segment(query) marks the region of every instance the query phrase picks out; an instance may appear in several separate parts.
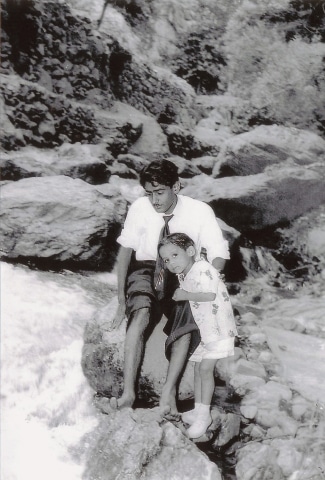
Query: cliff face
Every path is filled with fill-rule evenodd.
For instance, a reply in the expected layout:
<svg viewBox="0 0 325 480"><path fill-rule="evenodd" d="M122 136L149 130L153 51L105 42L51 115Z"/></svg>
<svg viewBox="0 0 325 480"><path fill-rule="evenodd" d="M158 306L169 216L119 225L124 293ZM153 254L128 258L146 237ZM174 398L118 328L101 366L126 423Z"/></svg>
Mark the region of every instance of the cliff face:
<svg viewBox="0 0 325 480"><path fill-rule="evenodd" d="M274 123L310 129L318 133L324 133L324 107L318 100L324 96L324 89L322 60L325 54L324 14L321 1L305 2L301 0L275 2L261 1L255 2L241 1L221 2L190 0L181 3L171 0L146 2L139 0L110 1L98 0L90 3L80 0L61 2L8 1L3 0L3 15L2 68L5 73L12 70L26 79L44 86L49 91L89 103L109 106L112 99L120 99L143 111L152 113L161 123L180 123L193 126L192 117L197 118L197 110L192 108L193 92L204 94L227 94L230 129L237 133L248 130L257 125ZM229 95L236 101L230 102Z"/></svg>
<svg viewBox="0 0 325 480"><path fill-rule="evenodd" d="M232 128L237 133L256 125L276 123L311 129L316 132L324 133L324 109L317 99L324 96L324 82L319 81L323 76L322 58L324 57L325 21L322 1L285 0L279 1L234 1L188 0L181 2L170 0L146 2L141 0L113 2L97 1L91 10L85 1L70 0L69 4L76 7L94 21L101 19L100 32L109 33L119 40L122 46L143 61L167 68L188 82L199 93L228 93L236 97L236 108L231 108Z"/></svg>

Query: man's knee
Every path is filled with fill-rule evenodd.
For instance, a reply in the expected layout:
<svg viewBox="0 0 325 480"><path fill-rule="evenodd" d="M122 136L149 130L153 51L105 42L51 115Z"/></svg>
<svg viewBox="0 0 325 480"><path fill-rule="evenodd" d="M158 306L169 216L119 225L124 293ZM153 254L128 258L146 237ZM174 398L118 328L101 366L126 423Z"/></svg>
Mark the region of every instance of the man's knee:
<svg viewBox="0 0 325 480"><path fill-rule="evenodd" d="M184 354L182 355L187 355L190 344L191 338L191 333L186 333L188 334L183 335L175 340L172 344L171 349L172 356L173 356L177 353L179 355Z"/></svg>
<svg viewBox="0 0 325 480"><path fill-rule="evenodd" d="M189 347L191 339L191 333L188 333L183 335L176 340L175 340L174 344L178 346Z"/></svg>
<svg viewBox="0 0 325 480"><path fill-rule="evenodd" d="M150 317L150 309L146 307L147 308L142 308L135 311L132 316L129 322L128 329L129 330L131 330L134 334L134 331L141 333L145 332L149 325Z"/></svg>

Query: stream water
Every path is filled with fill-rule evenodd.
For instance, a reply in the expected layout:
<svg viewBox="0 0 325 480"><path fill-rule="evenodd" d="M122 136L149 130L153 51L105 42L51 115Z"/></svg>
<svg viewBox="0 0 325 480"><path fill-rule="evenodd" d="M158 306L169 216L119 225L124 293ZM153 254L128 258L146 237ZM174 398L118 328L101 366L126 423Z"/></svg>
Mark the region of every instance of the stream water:
<svg viewBox="0 0 325 480"><path fill-rule="evenodd" d="M87 276L70 272L63 273L32 271L25 267L1 263L1 363L2 367L1 386L2 413L1 430L1 478L8 480L24 480L30 477L34 480L81 479L85 460L85 438L91 439L91 433L99 423L98 414L92 404L93 393L82 373L80 365L84 328L88 320L115 294L116 278L114 274L95 274ZM231 457L220 463L220 456L203 447L212 459L223 468L225 480L234 480L234 473ZM297 320L297 310L280 301L276 316L284 316L293 322ZM320 314L324 319L325 307L320 301L317 305L318 313L307 326L316 328ZM251 289L252 295L260 288L258 279L252 281ZM310 299L310 318L315 305L312 296L305 296L305 302ZM222 398L222 385L218 390Z"/></svg>

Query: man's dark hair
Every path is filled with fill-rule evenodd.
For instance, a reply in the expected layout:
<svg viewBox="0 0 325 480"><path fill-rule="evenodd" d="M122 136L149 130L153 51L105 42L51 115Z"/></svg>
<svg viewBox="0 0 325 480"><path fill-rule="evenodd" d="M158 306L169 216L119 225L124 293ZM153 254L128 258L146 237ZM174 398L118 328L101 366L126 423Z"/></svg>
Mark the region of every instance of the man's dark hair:
<svg viewBox="0 0 325 480"><path fill-rule="evenodd" d="M157 160L153 161L140 172L140 183L143 188L146 183L156 183L170 187L172 187L179 179L177 166L169 160L164 159L162 160Z"/></svg>
<svg viewBox="0 0 325 480"><path fill-rule="evenodd" d="M158 252L162 246L170 244L175 245L181 248L186 251L188 247L192 246L195 247L194 241L187 235L183 233L175 233L168 235L161 239L158 246Z"/></svg>

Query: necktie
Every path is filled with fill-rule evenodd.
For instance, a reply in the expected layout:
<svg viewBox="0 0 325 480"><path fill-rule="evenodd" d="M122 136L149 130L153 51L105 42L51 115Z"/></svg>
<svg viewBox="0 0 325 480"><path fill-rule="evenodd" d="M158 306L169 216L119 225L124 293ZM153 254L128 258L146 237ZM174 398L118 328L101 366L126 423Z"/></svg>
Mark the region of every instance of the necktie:
<svg viewBox="0 0 325 480"><path fill-rule="evenodd" d="M157 252L157 257L154 275L154 285L157 295L159 299L163 298L164 294L165 282L165 272L164 265L163 261L159 255L159 252ZM165 223L161 230L158 243L162 240L161 239L170 234L168 222L172 219L173 215L163 217Z"/></svg>

